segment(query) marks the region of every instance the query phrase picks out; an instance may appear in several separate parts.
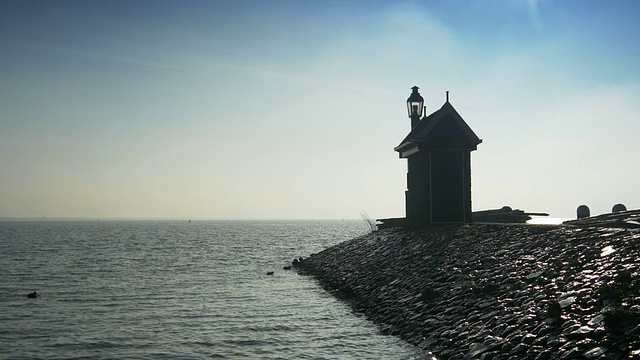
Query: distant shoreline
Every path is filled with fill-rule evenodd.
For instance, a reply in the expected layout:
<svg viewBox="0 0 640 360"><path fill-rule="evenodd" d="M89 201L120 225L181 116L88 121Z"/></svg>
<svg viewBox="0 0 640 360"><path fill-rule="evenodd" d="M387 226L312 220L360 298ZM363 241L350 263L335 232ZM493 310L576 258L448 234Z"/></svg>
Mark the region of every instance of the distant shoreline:
<svg viewBox="0 0 640 360"><path fill-rule="evenodd" d="M44 222L53 221L128 221L183 221L188 222L189 220L194 221L219 221L250 222L269 222L292 221L296 222L298 221L302 222L307 221L362 221L362 219L357 218L349 219L345 218L343 219L337 218L339 219L220 219L198 218L99 218L77 217L0 217L0 222L21 221L40 221Z"/></svg>

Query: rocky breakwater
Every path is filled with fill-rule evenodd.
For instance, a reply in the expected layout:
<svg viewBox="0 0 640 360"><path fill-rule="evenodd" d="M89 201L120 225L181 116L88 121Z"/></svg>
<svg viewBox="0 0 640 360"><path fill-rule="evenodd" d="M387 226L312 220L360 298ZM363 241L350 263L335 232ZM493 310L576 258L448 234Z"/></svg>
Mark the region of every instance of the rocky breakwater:
<svg viewBox="0 0 640 360"><path fill-rule="evenodd" d="M392 228L378 231L334 246L299 262L297 268L299 272L313 275L325 289L350 303L352 307L380 325L384 332L397 335L443 359L617 359L640 358L640 230L594 227L486 224L444 226L415 230Z"/></svg>

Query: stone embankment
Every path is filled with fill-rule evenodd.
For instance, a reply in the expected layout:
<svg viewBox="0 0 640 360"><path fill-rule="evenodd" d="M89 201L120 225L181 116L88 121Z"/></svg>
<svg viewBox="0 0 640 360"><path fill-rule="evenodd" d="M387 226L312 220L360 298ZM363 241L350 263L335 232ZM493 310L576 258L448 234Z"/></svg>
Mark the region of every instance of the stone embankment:
<svg viewBox="0 0 640 360"><path fill-rule="evenodd" d="M350 303L352 307L380 325L385 332L396 335L426 350L431 351L440 359L617 359L640 358L640 230L596 227L488 224L433 227L419 230L395 228L380 230L329 248L296 264L299 272L314 275L325 289Z"/></svg>

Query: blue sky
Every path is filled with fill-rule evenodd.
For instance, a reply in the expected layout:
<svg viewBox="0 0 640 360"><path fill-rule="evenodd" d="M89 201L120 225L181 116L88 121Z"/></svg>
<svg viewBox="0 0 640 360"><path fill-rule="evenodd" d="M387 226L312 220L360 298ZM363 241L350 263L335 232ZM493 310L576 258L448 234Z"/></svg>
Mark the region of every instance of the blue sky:
<svg viewBox="0 0 640 360"><path fill-rule="evenodd" d="M412 85L420 86L429 113L443 105L445 90L451 91L451 102L483 141L472 155L473 210L510 206L531 211L546 211L557 217L572 217L578 204L588 204L594 214L608 212L617 201L633 208L640 207L639 171L634 161L640 148L637 138L640 128L639 25L640 1L594 1L506 0L488 1L2 1L0 9L0 217L20 216L251 219L307 218L357 218L361 210L376 218L403 216L406 164L393 150L411 127L404 106Z"/></svg>

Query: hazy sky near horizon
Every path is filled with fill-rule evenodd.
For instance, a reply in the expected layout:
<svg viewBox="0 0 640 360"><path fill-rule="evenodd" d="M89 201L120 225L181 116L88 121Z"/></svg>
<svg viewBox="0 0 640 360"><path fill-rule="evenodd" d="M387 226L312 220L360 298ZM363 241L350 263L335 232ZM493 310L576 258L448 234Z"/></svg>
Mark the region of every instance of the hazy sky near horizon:
<svg viewBox="0 0 640 360"><path fill-rule="evenodd" d="M451 102L483 142L472 155L473 210L510 206L560 217L573 217L578 204L588 204L593 214L604 213L619 201L631 208L640 208L640 167L637 160L640 149L640 33L638 1L553 0L407 1L191 1L10 1L0 1L0 217L100 217L247 219L358 218L361 210L375 218L404 216L406 162L393 151L410 129L405 102L413 85L420 86L429 114L443 105L446 90L451 91Z"/></svg>

